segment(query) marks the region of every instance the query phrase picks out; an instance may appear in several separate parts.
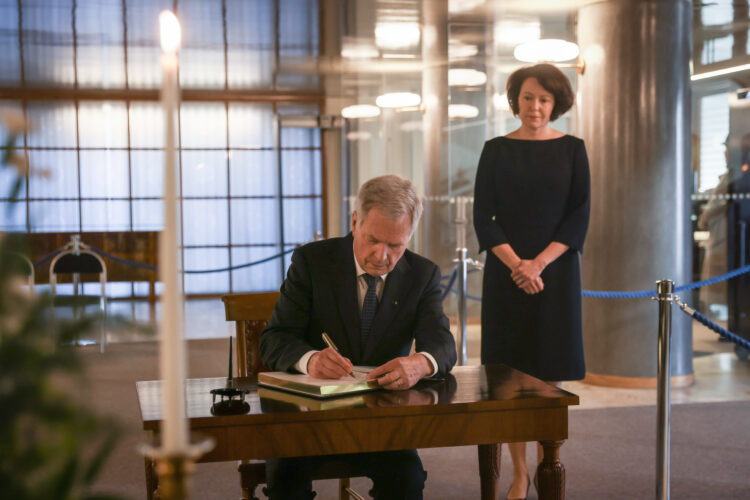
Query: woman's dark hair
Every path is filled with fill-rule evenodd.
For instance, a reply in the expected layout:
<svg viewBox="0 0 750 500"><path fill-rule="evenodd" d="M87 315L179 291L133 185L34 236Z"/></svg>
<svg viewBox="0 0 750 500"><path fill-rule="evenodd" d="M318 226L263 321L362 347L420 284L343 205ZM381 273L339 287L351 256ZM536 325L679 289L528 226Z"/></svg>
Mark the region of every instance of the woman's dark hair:
<svg viewBox="0 0 750 500"><path fill-rule="evenodd" d="M518 99L523 82L529 78L535 78L543 88L552 94L554 98L554 107L550 116L550 121L554 121L572 107L575 97L568 78L554 65L543 63L521 68L513 72L509 77L506 86L507 98L514 115L518 115L519 111Z"/></svg>

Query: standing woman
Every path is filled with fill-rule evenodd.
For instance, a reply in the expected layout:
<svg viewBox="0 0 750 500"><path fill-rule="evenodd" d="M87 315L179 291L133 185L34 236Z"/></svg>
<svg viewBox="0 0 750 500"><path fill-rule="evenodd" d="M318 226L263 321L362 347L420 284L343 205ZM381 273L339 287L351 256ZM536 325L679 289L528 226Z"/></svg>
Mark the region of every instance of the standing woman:
<svg viewBox="0 0 750 500"><path fill-rule="evenodd" d="M474 224L481 251L487 251L483 283L481 356L482 364L505 364L559 386L560 381L582 379L585 374L582 339L580 257L588 225L590 197L588 161L583 141L551 128L550 123L572 107L574 95L567 77L554 65L539 64L517 70L510 76L506 86L508 101L513 112L522 122L521 127L505 136L486 141L480 158L475 187ZM526 463L526 443L509 443L514 469L513 483L508 494L509 499L526 499L531 482Z"/></svg>

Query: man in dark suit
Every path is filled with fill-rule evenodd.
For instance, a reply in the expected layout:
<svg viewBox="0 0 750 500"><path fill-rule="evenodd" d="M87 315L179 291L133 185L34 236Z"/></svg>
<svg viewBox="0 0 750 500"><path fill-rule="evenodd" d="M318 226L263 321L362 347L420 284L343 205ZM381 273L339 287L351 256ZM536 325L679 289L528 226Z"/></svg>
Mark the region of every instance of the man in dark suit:
<svg viewBox="0 0 750 500"><path fill-rule="evenodd" d="M388 390L406 390L425 377L446 375L456 362L456 346L441 304L440 270L434 263L405 249L421 217L422 205L412 182L395 175L385 175L367 181L360 189L349 235L308 244L295 251L274 312L260 339L260 351L263 362L273 370L303 372L319 378L345 378L354 364L378 367L367 376ZM373 481L373 497L385 499L421 499L426 474L415 449L341 456L286 458L267 461L267 493L271 499L312 499L311 472L324 460L345 460L357 463ZM340 352L326 346L321 336L325 331ZM416 353L410 354L413 342Z"/></svg>

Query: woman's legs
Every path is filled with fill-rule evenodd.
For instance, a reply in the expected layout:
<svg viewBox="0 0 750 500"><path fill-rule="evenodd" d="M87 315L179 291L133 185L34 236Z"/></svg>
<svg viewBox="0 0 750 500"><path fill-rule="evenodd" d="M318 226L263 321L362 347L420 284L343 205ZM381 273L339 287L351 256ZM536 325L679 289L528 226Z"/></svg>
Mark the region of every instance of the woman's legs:
<svg viewBox="0 0 750 500"><path fill-rule="evenodd" d="M513 465L513 482L507 496L510 499L522 499L527 497L529 486L529 473L526 462L526 441L519 443L508 443L508 445Z"/></svg>

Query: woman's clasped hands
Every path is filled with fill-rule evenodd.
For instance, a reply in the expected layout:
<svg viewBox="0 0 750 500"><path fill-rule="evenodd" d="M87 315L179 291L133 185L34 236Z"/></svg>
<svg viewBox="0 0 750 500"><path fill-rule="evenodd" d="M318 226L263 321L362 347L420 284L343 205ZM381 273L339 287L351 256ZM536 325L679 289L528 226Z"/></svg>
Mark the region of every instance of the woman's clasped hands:
<svg viewBox="0 0 750 500"><path fill-rule="evenodd" d="M544 283L540 276L545 266L536 260L531 260L521 259L520 261L511 272L511 277L516 285L527 294L535 294L541 292L544 288Z"/></svg>

